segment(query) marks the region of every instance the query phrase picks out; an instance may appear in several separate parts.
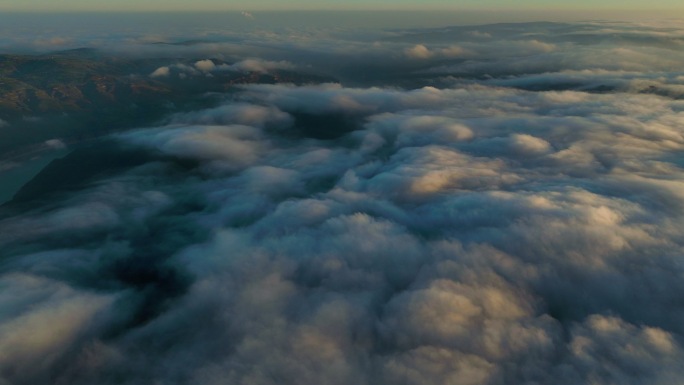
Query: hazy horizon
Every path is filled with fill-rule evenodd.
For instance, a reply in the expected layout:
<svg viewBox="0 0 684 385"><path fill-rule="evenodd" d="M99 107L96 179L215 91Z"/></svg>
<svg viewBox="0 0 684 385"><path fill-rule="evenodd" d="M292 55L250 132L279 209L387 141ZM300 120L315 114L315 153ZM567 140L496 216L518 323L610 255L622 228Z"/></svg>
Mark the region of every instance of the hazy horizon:
<svg viewBox="0 0 684 385"><path fill-rule="evenodd" d="M116 10L129 11L150 10L155 11L172 10L187 11L200 10L223 11L292 10L365 10L371 9L390 10L427 10L486 9L492 10L501 9L535 10L540 9L551 11L578 9L610 9L617 10L640 9L684 9L681 2L674 0L652 0L647 7L640 0L604 0L599 2L590 0L578 0L571 2L555 0L522 0L513 5L508 0L425 0L418 3L406 0L374 0L370 1L350 0L343 2L331 0L296 0L285 2L274 0L262 0L258 2L243 0L222 1L218 0L197 0L191 3L179 0L149 0L145 1L121 0L115 2L99 0L63 0L56 4L48 4L39 0L7 1L0 5L0 10L51 10L56 9L62 11L85 10Z"/></svg>
<svg viewBox="0 0 684 385"><path fill-rule="evenodd" d="M435 28L484 25L499 23L558 22L631 22L667 28L671 26L676 27L681 20L670 12L649 11L593 12L566 11L562 12L469 10L463 11L362 11L278 10L280 11L164 12L0 12L0 52L19 52L88 47L106 48L114 42L124 39L170 41L180 41L184 39L214 39L221 42L230 34L236 37L242 34L260 31L295 31L310 33L318 31L324 35L340 37L356 35L371 40L394 33L414 28Z"/></svg>

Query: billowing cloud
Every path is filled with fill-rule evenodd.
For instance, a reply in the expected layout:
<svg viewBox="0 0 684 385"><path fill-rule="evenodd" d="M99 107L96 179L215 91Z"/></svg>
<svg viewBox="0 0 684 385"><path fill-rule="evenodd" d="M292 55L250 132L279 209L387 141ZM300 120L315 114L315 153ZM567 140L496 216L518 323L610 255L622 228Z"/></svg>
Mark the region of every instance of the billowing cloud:
<svg viewBox="0 0 684 385"><path fill-rule="evenodd" d="M97 316L110 308L115 300L113 296L78 291L60 282L35 276L17 274L4 276L1 281L5 289L0 304L3 309L3 316L11 320L0 324L0 367L5 373L17 370L26 373L24 378L32 378L38 381L48 380L44 372L59 362L61 358L68 354L68 350L82 341L88 339L98 328Z"/></svg>
<svg viewBox="0 0 684 385"><path fill-rule="evenodd" d="M267 146L267 142L260 140L262 136L260 130L249 126L236 125L228 126L184 126L154 130L135 132L127 134L131 141L160 151L165 154L190 159L212 161L211 168L230 169L239 169L255 160Z"/></svg>
<svg viewBox="0 0 684 385"><path fill-rule="evenodd" d="M195 62L194 66L199 70L205 72L209 72L215 69L216 67L213 61L208 59L204 60L202 60Z"/></svg>
<svg viewBox="0 0 684 385"><path fill-rule="evenodd" d="M174 74L181 78L202 75L211 76L212 73L224 71L242 73L269 73L276 70L292 70L297 67L288 61L272 61L252 58L239 61L232 64L216 64L212 59L205 59L197 61L191 64L178 63L166 66L159 67L148 76L154 78L159 78L168 77Z"/></svg>
<svg viewBox="0 0 684 385"><path fill-rule="evenodd" d="M405 55L410 58L415 59L429 59L435 57L449 58L453 58L461 56L467 52L462 48L454 45L443 48L435 49L430 49L424 45L419 44L405 50Z"/></svg>
<svg viewBox="0 0 684 385"><path fill-rule="evenodd" d="M232 87L219 98L197 100L198 107L174 112L157 124L113 135L97 143L117 155L89 177L31 200L11 202L0 214L0 249L4 253L0 281L0 381L15 384L53 383L304 384L671 384L683 379L684 306L681 301L684 188L682 164L684 109L678 93L684 81L666 62L651 71L638 69L643 48L611 48L635 61L597 69L604 58L579 55L573 61L561 47L581 32L600 34L593 25L547 25L530 24L527 37L514 26L464 27L452 33L464 38L467 61L452 43L428 42L416 51L420 60L406 60L405 41L392 46L402 66L395 76L432 81L415 87L336 83L308 84L248 84ZM268 59L221 64L217 59L198 59L191 65L162 67L170 72L202 74L226 69L253 72L284 66ZM59 180L84 165L77 149L34 182ZM450 61L451 74L434 74L433 60ZM511 47L494 56L506 34ZM450 40L450 31L430 36ZM505 73L508 60L518 73Z"/></svg>
<svg viewBox="0 0 684 385"><path fill-rule="evenodd" d="M430 58L433 54L425 45L419 44L407 49L406 49L405 53L408 57L418 59L425 59Z"/></svg>
<svg viewBox="0 0 684 385"><path fill-rule="evenodd" d="M256 127L263 127L267 126L280 127L284 127L292 124L292 117L288 114L272 106L268 107L257 105L238 103L232 103L210 109L178 114L172 117L171 122L176 123L217 124L217 125L234 124L241 124Z"/></svg>
<svg viewBox="0 0 684 385"><path fill-rule="evenodd" d="M150 74L150 77L167 77L171 74L170 69L168 66L164 66L158 68Z"/></svg>

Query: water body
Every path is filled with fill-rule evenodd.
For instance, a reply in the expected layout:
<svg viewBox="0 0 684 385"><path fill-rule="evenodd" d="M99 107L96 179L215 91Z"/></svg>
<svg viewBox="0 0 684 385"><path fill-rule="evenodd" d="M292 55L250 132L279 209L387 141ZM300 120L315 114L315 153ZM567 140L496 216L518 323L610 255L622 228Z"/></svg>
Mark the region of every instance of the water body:
<svg viewBox="0 0 684 385"><path fill-rule="evenodd" d="M0 170L4 164L8 168L0 173L0 204L3 204L11 200L16 193L28 182L34 178L42 170L55 159L61 158L69 154L72 150L68 148L62 149L52 149L35 154L28 159L0 162Z"/></svg>

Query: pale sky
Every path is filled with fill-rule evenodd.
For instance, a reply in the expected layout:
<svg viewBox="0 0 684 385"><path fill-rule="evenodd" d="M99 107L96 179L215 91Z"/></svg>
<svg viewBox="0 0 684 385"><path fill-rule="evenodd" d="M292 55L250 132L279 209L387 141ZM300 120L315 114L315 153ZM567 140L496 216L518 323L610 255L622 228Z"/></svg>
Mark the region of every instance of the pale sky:
<svg viewBox="0 0 684 385"><path fill-rule="evenodd" d="M651 0L647 2L643 0L516 0L387 0L234 0L97 0L63 0L57 1L35 0L0 0L0 11L32 11L41 12L64 11L171 11L244 10L318 10L333 9L356 10L373 9L400 10L404 9L423 10L446 9L456 10L460 9L515 10L593 10L630 10L642 9L646 10L661 9L679 10L683 13L672 17L684 17L684 0Z"/></svg>

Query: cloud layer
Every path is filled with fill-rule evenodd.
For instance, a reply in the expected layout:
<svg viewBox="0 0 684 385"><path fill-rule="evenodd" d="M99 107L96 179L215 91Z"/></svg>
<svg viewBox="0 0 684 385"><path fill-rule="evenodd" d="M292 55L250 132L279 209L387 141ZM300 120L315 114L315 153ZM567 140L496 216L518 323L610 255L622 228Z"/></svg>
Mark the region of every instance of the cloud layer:
<svg viewBox="0 0 684 385"><path fill-rule="evenodd" d="M3 252L0 303L0 382L11 384L305 384L674 384L684 379L684 316L682 266L684 187L681 154L684 149L684 105L675 94L683 80L665 60L651 69L611 59L615 68L596 69L599 58L581 57L551 72L513 74L517 65L569 57L560 42L536 36L509 49L521 52L502 76L486 77L507 53L491 57L491 67L459 56L483 54L467 45L440 47L435 41L397 43L397 57L429 65L415 70L423 74L440 67L439 83L410 89L382 86L260 84L237 87L221 106L173 115L158 126L116 134L103 145L125 154L140 154L133 165L101 175L72 190L4 212L0 225L0 248ZM477 27L458 32L472 40L487 41L502 31ZM610 92L555 87L567 81L612 85ZM200 73L218 70L215 61L202 59L187 67ZM258 73L259 69L244 61L229 66ZM453 74L479 69L476 81ZM662 92L642 92L646 85L663 84ZM495 40L487 50L500 52Z"/></svg>

